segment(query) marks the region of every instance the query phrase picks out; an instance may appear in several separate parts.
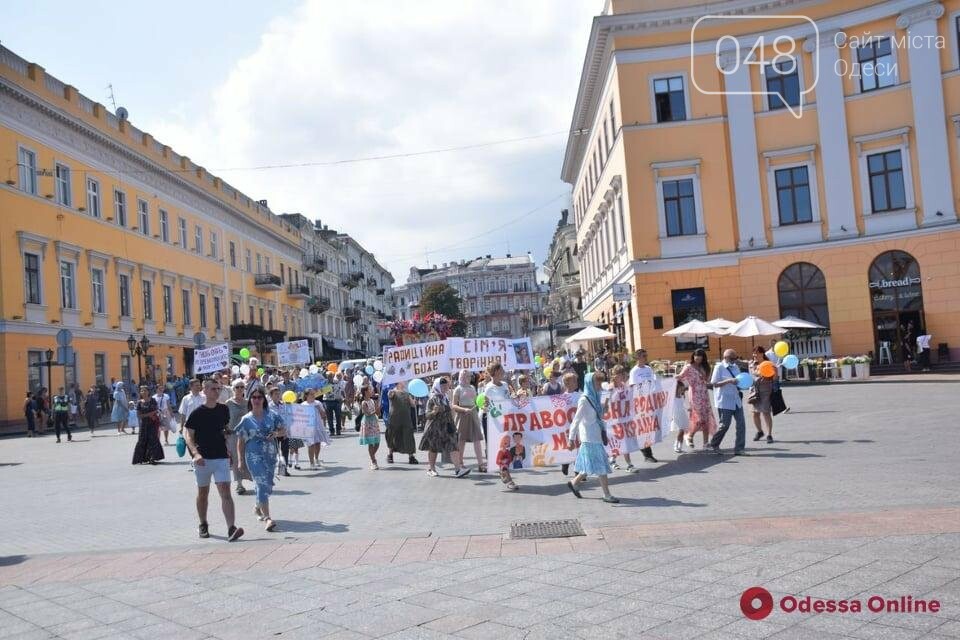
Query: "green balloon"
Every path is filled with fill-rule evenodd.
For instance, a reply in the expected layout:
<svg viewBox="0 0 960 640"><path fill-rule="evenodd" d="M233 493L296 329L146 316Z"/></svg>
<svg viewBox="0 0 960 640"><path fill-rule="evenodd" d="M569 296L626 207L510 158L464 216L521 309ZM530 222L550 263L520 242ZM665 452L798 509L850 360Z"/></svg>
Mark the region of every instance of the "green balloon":
<svg viewBox="0 0 960 640"><path fill-rule="evenodd" d="M257 369L257 374L261 376L264 374L265 369L261 367Z"/></svg>
<svg viewBox="0 0 960 640"><path fill-rule="evenodd" d="M486 398L485 394L481 393L477 395L476 400L476 405L477 407L482 409L484 406L486 402Z"/></svg>
<svg viewBox="0 0 960 640"><path fill-rule="evenodd" d="M246 359L250 358L250 352L248 348L245 347L240 350L239 355L240 353L241 358Z"/></svg>

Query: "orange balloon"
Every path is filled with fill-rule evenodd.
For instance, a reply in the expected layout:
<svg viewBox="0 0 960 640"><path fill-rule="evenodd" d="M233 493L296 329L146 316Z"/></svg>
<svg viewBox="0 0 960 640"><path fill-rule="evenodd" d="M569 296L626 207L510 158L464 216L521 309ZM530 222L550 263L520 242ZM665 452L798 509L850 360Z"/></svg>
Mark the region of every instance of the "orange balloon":
<svg viewBox="0 0 960 640"><path fill-rule="evenodd" d="M338 365L335 363L329 363L327 366L327 371L332 373L336 373L338 369Z"/></svg>
<svg viewBox="0 0 960 640"><path fill-rule="evenodd" d="M768 361L764 361L759 364L757 371L758 370L759 375L765 378L771 378L775 376L776 372L775 368L772 362Z"/></svg>

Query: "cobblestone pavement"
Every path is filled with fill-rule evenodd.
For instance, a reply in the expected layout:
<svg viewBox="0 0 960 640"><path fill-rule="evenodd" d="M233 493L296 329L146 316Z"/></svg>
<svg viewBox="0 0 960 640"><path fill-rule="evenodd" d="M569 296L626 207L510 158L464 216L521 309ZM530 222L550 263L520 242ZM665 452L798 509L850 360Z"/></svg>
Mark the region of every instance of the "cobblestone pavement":
<svg viewBox="0 0 960 640"><path fill-rule="evenodd" d="M0 638L256 638L263 637L528 638L645 636L663 638L960 638L960 504L952 443L958 402L955 383L933 382L794 388L786 390L791 412L777 419L775 444L752 447L753 457L717 459L705 453L675 456L666 442L654 449L663 462L612 479L622 505L605 505L594 487L579 501L567 493L557 472L518 474L523 488L518 494L505 494L491 476L429 479L421 466L368 471L353 437L338 438L326 452L327 470L282 480L273 505L283 532L272 537L256 526L250 496L237 497L239 520L249 533L239 544L225 544L215 497L211 505L212 540L196 540L192 477L181 459L152 469L128 465L133 437L79 435L74 443L56 445L52 438L0 440L0 477L12 516L0 522ZM756 584L768 588L776 603L786 594L839 599L910 596L940 601L938 613L785 613L778 605L764 621L748 621L739 610L741 591ZM587 536L537 541L509 540L504 534L512 521L570 517L582 521Z"/></svg>

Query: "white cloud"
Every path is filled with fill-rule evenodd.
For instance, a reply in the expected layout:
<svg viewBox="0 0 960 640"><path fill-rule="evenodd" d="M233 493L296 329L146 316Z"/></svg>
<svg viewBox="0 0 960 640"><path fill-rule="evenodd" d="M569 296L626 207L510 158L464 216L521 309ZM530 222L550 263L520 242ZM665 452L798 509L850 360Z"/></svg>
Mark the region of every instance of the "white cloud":
<svg viewBox="0 0 960 640"><path fill-rule="evenodd" d="M410 266L423 264L426 250L431 262L505 251L508 240L514 254L530 250L541 260L564 198L502 231L471 239L569 190L559 179L565 135L464 151L335 166L228 172L222 168L325 161L401 153L486 142L565 130L569 125L591 18L603 3L548 0L435 0L339 2L314 0L268 23L255 53L237 62L229 75L211 91L208 104L196 105L188 119L172 112L161 122L147 123L147 130L253 197L268 199L274 212L297 211L354 235L380 258L402 283ZM458 244L464 246L442 252L436 249Z"/></svg>

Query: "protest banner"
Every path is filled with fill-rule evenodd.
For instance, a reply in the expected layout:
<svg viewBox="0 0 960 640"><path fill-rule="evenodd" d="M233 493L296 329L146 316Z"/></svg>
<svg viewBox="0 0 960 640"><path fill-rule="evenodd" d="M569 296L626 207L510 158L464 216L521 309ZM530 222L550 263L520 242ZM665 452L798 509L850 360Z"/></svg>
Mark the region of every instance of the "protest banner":
<svg viewBox="0 0 960 640"><path fill-rule="evenodd" d="M297 340L295 341L281 342L276 344L276 348L278 365L282 367L308 363L312 361L308 340Z"/></svg>
<svg viewBox="0 0 960 640"><path fill-rule="evenodd" d="M383 375L382 384L387 385L410 380L450 372L450 361L447 341L443 340L400 346L385 347L383 355Z"/></svg>
<svg viewBox="0 0 960 640"><path fill-rule="evenodd" d="M568 433L575 416L580 393L528 397L488 403L488 460L496 460L499 449L510 451L512 469L541 467L574 462L577 452L568 449ZM668 429L672 413L676 380L669 378L632 386L606 394L604 398L604 416L609 442L607 449L609 455L620 455L634 451L662 440L664 431Z"/></svg>
<svg viewBox="0 0 960 640"><path fill-rule="evenodd" d="M198 349L194 351L193 373L195 375L217 371L230 367L230 347L228 343L223 344L203 349Z"/></svg>
<svg viewBox="0 0 960 640"><path fill-rule="evenodd" d="M309 445L316 442L316 433L319 423L319 415L316 407L302 404L282 404L281 413L288 437L302 440L305 444Z"/></svg>
<svg viewBox="0 0 960 640"><path fill-rule="evenodd" d="M533 350L530 338L524 338L514 339L508 340L510 346L505 367L510 370L536 369L536 365L534 361Z"/></svg>

